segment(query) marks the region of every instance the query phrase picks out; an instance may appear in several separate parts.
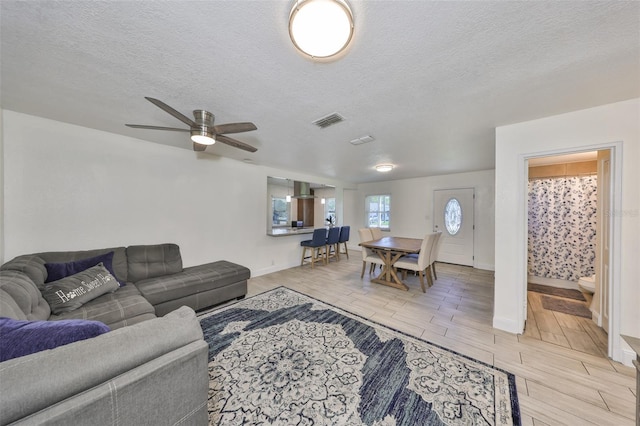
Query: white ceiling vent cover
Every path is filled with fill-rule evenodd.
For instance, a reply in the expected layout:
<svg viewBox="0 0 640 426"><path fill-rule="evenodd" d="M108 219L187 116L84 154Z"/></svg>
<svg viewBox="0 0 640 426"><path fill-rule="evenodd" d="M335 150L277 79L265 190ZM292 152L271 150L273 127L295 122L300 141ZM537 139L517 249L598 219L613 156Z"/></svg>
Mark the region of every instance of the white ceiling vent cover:
<svg viewBox="0 0 640 426"><path fill-rule="evenodd" d="M350 141L350 143L354 145L358 145L370 142L374 140L373 136L367 135Z"/></svg>
<svg viewBox="0 0 640 426"><path fill-rule="evenodd" d="M346 119L343 116L336 112L328 115L324 117L317 119L311 123L321 128L325 128L343 121Z"/></svg>

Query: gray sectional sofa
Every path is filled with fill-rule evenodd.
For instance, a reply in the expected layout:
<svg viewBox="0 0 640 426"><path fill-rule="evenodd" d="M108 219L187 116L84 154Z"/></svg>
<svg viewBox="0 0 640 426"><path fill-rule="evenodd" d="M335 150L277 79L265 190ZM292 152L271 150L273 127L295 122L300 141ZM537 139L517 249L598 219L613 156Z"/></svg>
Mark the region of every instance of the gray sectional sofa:
<svg viewBox="0 0 640 426"><path fill-rule="evenodd" d="M120 247L86 251L41 253L20 256L0 266L0 317L29 321L94 320L106 324L112 331L91 338L0 362L0 425L9 424L207 424L208 364L208 349L194 311L245 296L250 270L225 260L183 269L179 247L174 244L156 245ZM112 276L125 285L85 303L79 308L54 314L42 293L47 288L48 266L106 255L112 253Z"/></svg>

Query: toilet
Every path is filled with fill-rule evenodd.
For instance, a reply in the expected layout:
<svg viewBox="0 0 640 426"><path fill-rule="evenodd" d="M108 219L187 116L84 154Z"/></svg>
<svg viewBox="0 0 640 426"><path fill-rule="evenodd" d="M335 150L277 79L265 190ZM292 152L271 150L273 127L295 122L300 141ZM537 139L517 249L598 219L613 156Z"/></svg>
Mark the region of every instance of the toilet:
<svg viewBox="0 0 640 426"><path fill-rule="evenodd" d="M586 298L589 303L589 308L593 313L594 309L594 304L593 295L595 291L595 282L596 276L595 274L591 276L583 277L579 278L578 283L580 290L584 293Z"/></svg>
<svg viewBox="0 0 640 426"><path fill-rule="evenodd" d="M578 285L582 291L592 294L595 292L595 280L596 276L594 273L594 275L586 277L581 277L578 282Z"/></svg>

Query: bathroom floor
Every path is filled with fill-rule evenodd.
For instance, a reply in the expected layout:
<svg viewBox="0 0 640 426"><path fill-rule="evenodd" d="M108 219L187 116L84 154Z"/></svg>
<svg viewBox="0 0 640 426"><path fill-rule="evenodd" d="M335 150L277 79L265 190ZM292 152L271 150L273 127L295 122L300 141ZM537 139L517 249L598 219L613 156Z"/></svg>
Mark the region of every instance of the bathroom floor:
<svg viewBox="0 0 640 426"><path fill-rule="evenodd" d="M524 335L533 338L594 355L607 357L608 336L606 332L590 319L545 309L542 305L541 298L543 294L528 290L528 310L526 326ZM591 296L587 294L585 305L589 306Z"/></svg>

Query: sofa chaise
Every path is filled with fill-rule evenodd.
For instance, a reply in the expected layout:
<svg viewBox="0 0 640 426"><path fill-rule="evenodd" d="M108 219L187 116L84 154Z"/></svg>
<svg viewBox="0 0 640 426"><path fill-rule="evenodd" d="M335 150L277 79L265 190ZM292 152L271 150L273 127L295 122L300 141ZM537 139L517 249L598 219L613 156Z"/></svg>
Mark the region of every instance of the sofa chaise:
<svg viewBox="0 0 640 426"><path fill-rule="evenodd" d="M84 323L106 325L104 334L0 362L0 424L79 424L96 423L92 419L111 424L207 424L208 349L194 311L245 296L250 271L242 266L224 260L183 269L179 247L173 243L67 252L50 252L18 256L0 267L0 319L28 324L60 325L65 331L68 324ZM104 292L98 296L89 296L83 291L60 290L56 285L83 278L83 288ZM97 275L95 283L82 274ZM51 282L61 271L64 278Z"/></svg>

